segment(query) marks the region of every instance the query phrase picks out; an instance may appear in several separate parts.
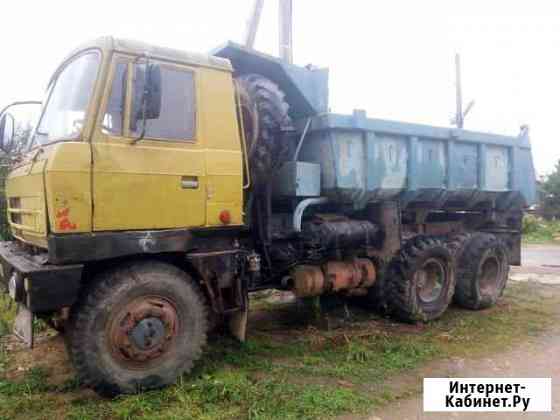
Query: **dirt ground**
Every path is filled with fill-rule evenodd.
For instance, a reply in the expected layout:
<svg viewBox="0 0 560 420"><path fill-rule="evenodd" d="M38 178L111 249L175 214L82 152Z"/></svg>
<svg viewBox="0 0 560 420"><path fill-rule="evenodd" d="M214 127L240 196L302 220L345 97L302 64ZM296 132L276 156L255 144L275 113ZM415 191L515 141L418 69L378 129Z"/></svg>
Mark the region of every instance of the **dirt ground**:
<svg viewBox="0 0 560 420"><path fill-rule="evenodd" d="M423 368L415 375L418 389L421 389L423 377L552 377L552 413L423 413L421 393L413 398L391 404L382 409L376 411L366 418L370 420L430 420L457 419L461 420L484 419L506 420L519 418L528 419L560 419L560 330L539 338L533 342L526 343L512 351L479 360L460 359L436 362ZM512 267L511 281L535 281L540 283L560 285L560 245L528 245L523 248L522 267Z"/></svg>

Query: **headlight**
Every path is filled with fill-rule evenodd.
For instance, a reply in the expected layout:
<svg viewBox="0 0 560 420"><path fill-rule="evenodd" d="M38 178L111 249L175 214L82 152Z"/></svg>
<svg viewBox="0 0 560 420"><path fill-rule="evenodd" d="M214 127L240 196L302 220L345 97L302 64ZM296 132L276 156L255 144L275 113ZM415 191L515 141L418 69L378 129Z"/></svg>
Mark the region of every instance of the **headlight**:
<svg viewBox="0 0 560 420"><path fill-rule="evenodd" d="M17 292L17 276L15 272L11 277L8 284L8 290L10 297L14 300L16 300Z"/></svg>
<svg viewBox="0 0 560 420"><path fill-rule="evenodd" d="M10 278L8 285L8 292L10 296L14 301L19 302L23 302L25 294L23 286L23 281L20 275L15 271Z"/></svg>

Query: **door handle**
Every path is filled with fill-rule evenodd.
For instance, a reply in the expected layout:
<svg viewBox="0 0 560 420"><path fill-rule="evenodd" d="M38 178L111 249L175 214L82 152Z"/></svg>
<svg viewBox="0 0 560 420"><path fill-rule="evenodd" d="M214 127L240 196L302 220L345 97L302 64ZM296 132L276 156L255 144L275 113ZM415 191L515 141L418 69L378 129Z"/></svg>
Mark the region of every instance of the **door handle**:
<svg viewBox="0 0 560 420"><path fill-rule="evenodd" d="M199 185L198 177L196 176L185 176L181 177L181 188L184 189L198 189Z"/></svg>

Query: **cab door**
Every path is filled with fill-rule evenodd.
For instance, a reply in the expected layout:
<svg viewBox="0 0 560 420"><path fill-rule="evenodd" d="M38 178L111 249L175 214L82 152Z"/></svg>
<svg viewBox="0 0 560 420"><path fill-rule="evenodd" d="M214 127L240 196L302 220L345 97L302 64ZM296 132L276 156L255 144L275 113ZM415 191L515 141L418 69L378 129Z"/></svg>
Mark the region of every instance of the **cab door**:
<svg viewBox="0 0 560 420"><path fill-rule="evenodd" d="M197 70L187 66L149 61L160 65L162 100L159 118L146 120L146 127L141 140L142 124L131 111L141 96L137 91L143 88L141 79L146 63L118 53L113 60L94 138L92 144L93 176L93 230L98 231L185 228L206 225L206 175L203 143L197 134Z"/></svg>

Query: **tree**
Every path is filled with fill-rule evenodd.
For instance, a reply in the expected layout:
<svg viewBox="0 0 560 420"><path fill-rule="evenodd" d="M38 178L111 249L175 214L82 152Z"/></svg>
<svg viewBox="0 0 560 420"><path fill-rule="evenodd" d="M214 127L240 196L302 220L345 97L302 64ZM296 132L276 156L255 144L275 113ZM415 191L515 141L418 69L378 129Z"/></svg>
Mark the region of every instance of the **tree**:
<svg viewBox="0 0 560 420"><path fill-rule="evenodd" d="M28 144L32 130L32 125L30 121L26 121L17 125L14 135L14 147L12 151L12 154L18 155L24 152L28 148L29 144Z"/></svg>
<svg viewBox="0 0 560 420"><path fill-rule="evenodd" d="M0 151L0 239L5 240L9 240L11 236L7 216L5 189L5 181L11 166L20 160L20 157L28 147L32 126L30 122L26 120L26 122L17 124L15 130L14 135L13 146L8 156Z"/></svg>
<svg viewBox="0 0 560 420"><path fill-rule="evenodd" d="M543 195L543 214L545 218L560 218L560 159L556 164L554 171L543 179L542 185Z"/></svg>

